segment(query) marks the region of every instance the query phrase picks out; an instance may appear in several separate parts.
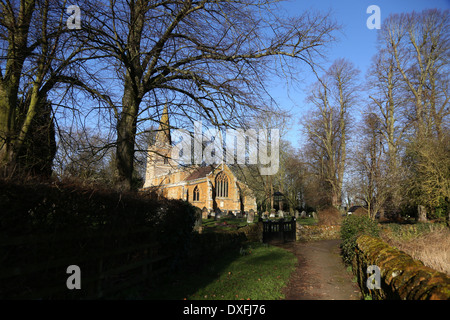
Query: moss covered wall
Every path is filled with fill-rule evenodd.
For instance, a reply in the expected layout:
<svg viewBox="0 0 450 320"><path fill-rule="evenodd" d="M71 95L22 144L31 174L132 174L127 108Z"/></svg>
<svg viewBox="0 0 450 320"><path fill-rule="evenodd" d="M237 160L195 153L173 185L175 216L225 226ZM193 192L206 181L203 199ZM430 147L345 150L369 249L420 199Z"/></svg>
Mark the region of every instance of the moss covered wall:
<svg viewBox="0 0 450 320"><path fill-rule="evenodd" d="M368 295L375 299L391 299L414 300L424 299L427 300L450 300L450 278L445 274L424 266L422 262L415 260L409 255L390 246L378 238L362 235L357 240L357 246L356 253L353 263L353 271L357 277L360 287L366 296ZM381 275L381 288L369 290L366 283L368 278L367 269L371 265L375 265L379 267Z"/></svg>
<svg viewBox="0 0 450 320"><path fill-rule="evenodd" d="M297 222L296 231L296 240L310 241L313 240L324 240L339 239L341 238L340 231L340 226L338 225L329 226L321 225L302 225Z"/></svg>

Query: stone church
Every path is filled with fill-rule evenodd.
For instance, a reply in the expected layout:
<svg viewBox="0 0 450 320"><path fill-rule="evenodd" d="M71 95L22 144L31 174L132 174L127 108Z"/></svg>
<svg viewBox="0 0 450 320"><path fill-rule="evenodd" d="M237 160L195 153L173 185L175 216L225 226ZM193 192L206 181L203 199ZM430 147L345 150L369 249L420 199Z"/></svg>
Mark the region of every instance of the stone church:
<svg viewBox="0 0 450 320"><path fill-rule="evenodd" d="M252 209L255 213L257 209L256 199L248 186L237 179L231 167L223 162L218 164L203 166L199 165L181 166L176 159L172 159L172 144L167 106L165 106L157 133L153 143L149 145L145 181L143 190L153 189L163 196L173 199L182 199L188 201L195 206L202 209L204 219L208 215L213 216L219 212L223 215L230 213L236 215L245 214Z"/></svg>

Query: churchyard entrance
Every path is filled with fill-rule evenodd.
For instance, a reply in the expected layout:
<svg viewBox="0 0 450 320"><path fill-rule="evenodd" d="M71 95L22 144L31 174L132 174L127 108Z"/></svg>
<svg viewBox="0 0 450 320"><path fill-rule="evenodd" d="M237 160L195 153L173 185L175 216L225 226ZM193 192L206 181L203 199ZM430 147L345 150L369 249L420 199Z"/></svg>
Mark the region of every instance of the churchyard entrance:
<svg viewBox="0 0 450 320"><path fill-rule="evenodd" d="M293 217L293 219L289 221L285 221L284 219L263 221L263 243L276 242L280 242L282 243L290 241L296 241L296 221Z"/></svg>

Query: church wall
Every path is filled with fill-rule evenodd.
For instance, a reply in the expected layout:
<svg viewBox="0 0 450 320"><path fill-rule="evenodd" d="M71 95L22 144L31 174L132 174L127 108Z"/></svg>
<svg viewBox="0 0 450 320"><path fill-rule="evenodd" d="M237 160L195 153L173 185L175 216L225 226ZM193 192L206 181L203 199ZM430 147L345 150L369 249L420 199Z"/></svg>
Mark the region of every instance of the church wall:
<svg viewBox="0 0 450 320"><path fill-rule="evenodd" d="M205 206L207 209L211 209L209 204L208 206L208 191L206 179L205 179L194 182L190 182L190 183L187 187L189 191L189 202L198 207L202 210ZM194 188L197 187L198 185L199 191L199 201L193 201L194 192Z"/></svg>
<svg viewBox="0 0 450 320"><path fill-rule="evenodd" d="M237 189L236 180L234 176L227 166L223 166L220 170L215 171L213 175L210 176L210 180L214 188L216 188L216 177L223 171L227 175L228 181L228 197L222 197L216 196L215 200L217 208L223 211L232 211L236 212L241 210L240 199L240 193L238 187Z"/></svg>
<svg viewBox="0 0 450 320"><path fill-rule="evenodd" d="M253 193L246 185L239 182L238 183L241 190L241 196L243 199L244 207L244 211L248 212L252 208L256 213L257 209L256 199L253 194Z"/></svg>
<svg viewBox="0 0 450 320"><path fill-rule="evenodd" d="M186 200L186 191L187 189L188 201L195 206L201 209L205 207L209 210L217 208L223 211L231 211L236 213L242 209L248 212L250 209L257 210L255 198L251 194L246 186L239 183L239 189L234 177L228 170L224 170L228 178L228 197L220 197L216 196L214 205L211 193L211 188L207 188L210 182L213 189L216 183L215 178L221 171L217 171L212 175L209 176L208 182L206 178L195 181L179 181L181 177L178 173L154 178L152 182L156 185L161 185L163 190L162 194L166 197L172 199L181 199ZM194 191L195 186L199 188L199 201L193 201ZM241 206L240 200L242 196L243 206L242 208ZM164 184L169 182L169 184Z"/></svg>
<svg viewBox="0 0 450 320"><path fill-rule="evenodd" d="M244 203L244 210L248 212L248 211L252 209L255 212L257 212L257 208L256 199L252 196L245 196Z"/></svg>
<svg viewBox="0 0 450 320"><path fill-rule="evenodd" d="M145 187L156 186L161 186L162 190L162 195L171 199L181 199L186 200L186 195L188 195L188 201L195 206L201 209L206 208L210 211L217 209L224 211L231 211L235 213L241 210L247 211L251 209L256 210L256 206L255 199L244 184L238 182L232 172L226 165L219 167L214 171L204 178L201 178L194 181L184 181L192 172L192 170L186 169L173 172L175 168L169 164L165 164L161 161L157 161L153 165L149 163L147 178L154 177L146 181ZM223 171L228 179L228 197L222 197L216 196L214 202L212 191L216 186L216 176ZM200 199L197 201L193 201L194 189L197 185L200 193ZM240 204L243 200L243 205Z"/></svg>

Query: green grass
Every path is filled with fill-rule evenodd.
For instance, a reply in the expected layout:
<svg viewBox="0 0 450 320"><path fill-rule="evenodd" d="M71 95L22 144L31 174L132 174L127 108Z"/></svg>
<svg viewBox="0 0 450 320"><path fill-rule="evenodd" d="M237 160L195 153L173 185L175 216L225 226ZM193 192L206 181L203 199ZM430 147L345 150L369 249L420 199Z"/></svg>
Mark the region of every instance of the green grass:
<svg viewBox="0 0 450 320"><path fill-rule="evenodd" d="M314 217L308 217L306 218L301 218L297 219L297 223L301 224L302 225L316 225L318 221L319 220L312 218Z"/></svg>
<svg viewBox="0 0 450 320"><path fill-rule="evenodd" d="M272 300L283 299L282 288L286 285L291 273L295 268L296 258L292 253L280 248L257 243L253 243L249 246L226 253L195 271L169 276L155 292L144 298L154 299L222 300L238 300L242 299L261 300Z"/></svg>

